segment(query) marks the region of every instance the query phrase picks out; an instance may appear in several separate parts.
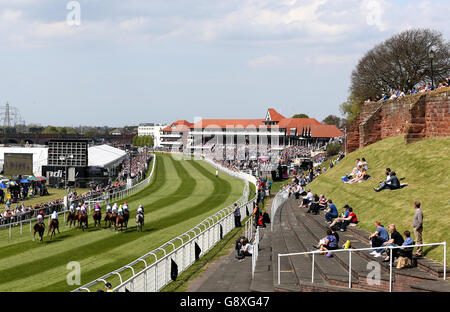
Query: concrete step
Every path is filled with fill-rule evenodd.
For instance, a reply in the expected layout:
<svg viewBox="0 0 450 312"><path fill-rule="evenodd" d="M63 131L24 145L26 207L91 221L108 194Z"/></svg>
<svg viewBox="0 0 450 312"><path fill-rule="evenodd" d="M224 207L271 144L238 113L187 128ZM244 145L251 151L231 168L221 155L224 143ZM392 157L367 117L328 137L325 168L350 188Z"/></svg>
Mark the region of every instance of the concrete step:
<svg viewBox="0 0 450 312"><path fill-rule="evenodd" d="M334 281L341 283L348 283L348 272L341 267L335 258L326 258L325 255L315 255L315 277L320 274L323 279L329 282ZM312 236L305 225L296 218L294 216L292 210L296 203L292 200L287 202L284 217L283 219L288 221L291 230L295 235L298 240L303 247L302 250L298 250L297 252L308 251L315 251L312 246L313 244L317 244L318 240ZM302 255L293 257L296 261L300 261L302 270L300 281L306 281L311 282L312 270L312 255ZM358 282L357 278L352 278L354 283Z"/></svg>

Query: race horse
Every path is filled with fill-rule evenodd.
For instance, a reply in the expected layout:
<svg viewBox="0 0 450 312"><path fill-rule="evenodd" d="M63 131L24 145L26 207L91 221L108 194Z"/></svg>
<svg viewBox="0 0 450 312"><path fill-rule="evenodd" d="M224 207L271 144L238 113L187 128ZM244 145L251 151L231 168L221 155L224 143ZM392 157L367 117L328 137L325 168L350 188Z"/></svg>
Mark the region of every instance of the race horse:
<svg viewBox="0 0 450 312"><path fill-rule="evenodd" d="M144 215L140 213L139 212L136 216L136 221L137 229L138 233L140 230L142 233L144 222Z"/></svg>
<svg viewBox="0 0 450 312"><path fill-rule="evenodd" d="M72 226L72 222L76 227L76 223L78 220L78 216L77 214L73 212L69 212L68 216L67 217L66 223L69 223L70 228Z"/></svg>
<svg viewBox="0 0 450 312"><path fill-rule="evenodd" d="M129 211L124 211L123 215L124 219L125 226L127 229L130 213L129 215Z"/></svg>
<svg viewBox="0 0 450 312"><path fill-rule="evenodd" d="M78 216L79 228L80 226L83 231L84 231L84 226L85 224L87 230L88 226L88 215L84 213L79 213Z"/></svg>
<svg viewBox="0 0 450 312"><path fill-rule="evenodd" d="M114 213L107 212L104 219L105 225L105 230L107 227L107 222L109 222L108 228L109 227L111 227L111 224L115 224L116 219L117 215L118 214Z"/></svg>
<svg viewBox="0 0 450 312"><path fill-rule="evenodd" d="M47 237L49 234L51 230L52 232L51 236L56 236L55 230L59 231L58 232L58 234L60 234L59 227L59 221L56 219L52 219L49 224L49 227Z"/></svg>
<svg viewBox="0 0 450 312"><path fill-rule="evenodd" d="M33 241L35 241L35 237L36 233L39 233L40 242L44 241L43 240L43 236L45 231L45 225L42 223L36 223L34 226L34 234Z"/></svg>
<svg viewBox="0 0 450 312"><path fill-rule="evenodd" d="M127 225L125 221L125 217L121 215L117 215L115 224L115 228L116 232L119 226L120 223L120 228L121 232L123 230L123 226L125 226L125 229L127 229Z"/></svg>
<svg viewBox="0 0 450 312"><path fill-rule="evenodd" d="M101 217L102 219L101 211L94 211L92 215L92 216L94 220L94 226L97 227L97 223L100 228L101 226Z"/></svg>

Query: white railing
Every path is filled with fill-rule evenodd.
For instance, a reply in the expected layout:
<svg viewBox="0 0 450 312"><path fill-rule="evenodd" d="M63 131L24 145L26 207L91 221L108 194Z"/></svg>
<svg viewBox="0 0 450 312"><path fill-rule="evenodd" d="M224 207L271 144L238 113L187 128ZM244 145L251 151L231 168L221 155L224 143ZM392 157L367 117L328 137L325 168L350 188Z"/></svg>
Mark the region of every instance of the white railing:
<svg viewBox="0 0 450 312"><path fill-rule="evenodd" d="M103 203L112 201L116 201L129 196L139 191L143 188L150 182L153 175L156 161L156 157L153 153L153 162L151 171L148 177L137 184L133 185L132 187L117 191L111 194L105 194L92 198L85 200L90 203L87 206L89 214L94 203L102 204ZM20 225L20 235L22 235L22 229L24 223L30 223L30 233L31 231L31 224L33 221L37 221L37 217L34 217L23 220L0 225L0 229L4 228L9 227L9 237L12 238L12 228ZM64 204L59 204L54 207L48 207L40 209L49 213L44 216L44 218L48 218L55 208L57 210L58 214L63 213L64 215L64 221L65 219L66 213L69 209L69 207L65 207Z"/></svg>
<svg viewBox="0 0 450 312"><path fill-rule="evenodd" d="M278 210L279 206L280 207L285 203L289 196L289 191L287 188L286 190L282 190L278 192L273 200L271 208L271 231L273 231L273 229L276 211Z"/></svg>
<svg viewBox="0 0 450 312"><path fill-rule="evenodd" d="M253 244L252 264L252 279L253 279L257 261L259 252L259 239L260 241L259 232L259 227L256 228L255 236Z"/></svg>
<svg viewBox="0 0 450 312"><path fill-rule="evenodd" d="M177 273L181 274L196 261L195 248L196 243L201 249L200 256L205 254L228 233L235 228L234 221L234 204L232 204L209 217L190 230L180 235L154 250L135 260L127 265L120 268L74 290L76 292L84 290L89 291L89 287L93 286L100 282L105 282L108 278L119 276L120 284L114 288L114 292L121 292L126 290L138 292L157 292L170 283L171 279L170 270L172 260L177 264L178 268ZM218 169L240 179L244 180L245 186L241 198L236 202L241 211L241 220L248 209L251 215L256 198L248 201L249 193L249 180L256 183L256 179L252 176L229 170L226 168L214 164ZM133 266L139 263L145 263L145 268L139 272L134 272ZM132 270L132 277L124 281L122 276L123 272ZM157 253L164 253L163 258L158 258ZM166 247L170 246L172 250L168 254ZM181 242L180 246L176 247L175 242ZM251 233L252 229L250 225L247 233ZM211 162L205 159L206 162L211 163ZM152 260L154 262L149 265Z"/></svg>
<svg viewBox="0 0 450 312"><path fill-rule="evenodd" d="M392 249L409 248L428 246L436 246L443 245L444 253L444 261L443 265L444 269L443 278L444 282L446 279L446 273L447 269L446 262L446 242L439 243L421 244L416 245L404 246L385 246L365 248L353 249L340 249L329 251L333 253L338 252L349 252L348 279L348 287L352 289L352 267L351 256L352 252L365 251L373 251L379 249L390 249L390 270L389 287L389 291L392 292L393 260ZM316 250L318 251L312 251L295 253L283 254L278 254L278 286L281 283L280 278L280 257L286 257L304 255L312 255L312 270L311 283L315 283L314 282L315 255L318 254L324 253L324 251Z"/></svg>

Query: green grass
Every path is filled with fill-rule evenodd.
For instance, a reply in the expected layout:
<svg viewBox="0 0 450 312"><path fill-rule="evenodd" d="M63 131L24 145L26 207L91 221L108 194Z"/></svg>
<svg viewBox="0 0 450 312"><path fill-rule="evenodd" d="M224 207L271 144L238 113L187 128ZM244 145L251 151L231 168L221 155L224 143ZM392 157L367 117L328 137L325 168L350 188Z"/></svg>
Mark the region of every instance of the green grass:
<svg viewBox="0 0 450 312"><path fill-rule="evenodd" d="M216 178L214 168L201 161L191 160L177 161L167 155L157 155L155 174L149 186L125 200L129 205L131 214L128 232L117 233L110 229L95 229L90 216L90 229L84 232L78 229L70 229L65 226L61 215L60 220L62 232L56 239L44 238L44 243L33 242L29 227L24 227L22 237L17 227L13 231L13 238L9 239L7 230L0 231L0 291L70 291L78 286L67 286L66 275L70 272L65 266L71 261L78 261L81 266L81 284L87 283L128 263L190 229L212 214L232 203L242 195L243 182L225 175ZM144 232L136 233L134 217L138 205L143 204L145 211L145 223ZM143 269L143 263L135 266L135 270ZM109 280L117 287L118 278ZM131 277L131 269L129 275L125 274L124 279ZM103 288L102 284L96 288Z"/></svg>
<svg viewBox="0 0 450 312"><path fill-rule="evenodd" d="M309 185L313 193L324 194L335 203L338 209L342 210L344 205L348 204L353 207L360 221L359 227L372 233L375 229L374 222L379 219L385 226L394 223L400 233L408 229L413 233L412 222L415 211L414 206L414 201L421 201L424 215L424 224L423 239L424 243L430 243L450 241L450 213L450 180L449 176L450 168L450 138L432 138L405 145L403 135L386 139L353 152L346 157L335 167L329 170ZM370 167L369 174L374 178L358 184L344 184L339 178L350 173L355 165L355 159L365 157ZM384 171L388 167L395 171L399 178L406 177L401 183L408 182L408 186L400 190L390 191L374 192L373 187L377 187L379 182L385 179ZM443 247L437 248L424 248L426 256L442 262L443 258ZM448 258L450 249L446 252Z"/></svg>

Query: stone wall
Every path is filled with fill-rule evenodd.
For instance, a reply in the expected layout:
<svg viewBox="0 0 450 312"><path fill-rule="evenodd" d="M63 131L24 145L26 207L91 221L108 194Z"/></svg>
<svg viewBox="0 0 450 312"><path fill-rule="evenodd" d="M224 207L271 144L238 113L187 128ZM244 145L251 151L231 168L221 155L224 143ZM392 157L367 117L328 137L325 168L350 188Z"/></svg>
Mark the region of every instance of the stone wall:
<svg viewBox="0 0 450 312"><path fill-rule="evenodd" d="M424 93L381 102L376 102L364 103L359 114L352 123L348 130L347 147L347 152L352 152L358 148L366 146L388 137L403 135L405 136L405 143L407 143L429 137L439 137L450 136L450 88L445 88L430 92Z"/></svg>

